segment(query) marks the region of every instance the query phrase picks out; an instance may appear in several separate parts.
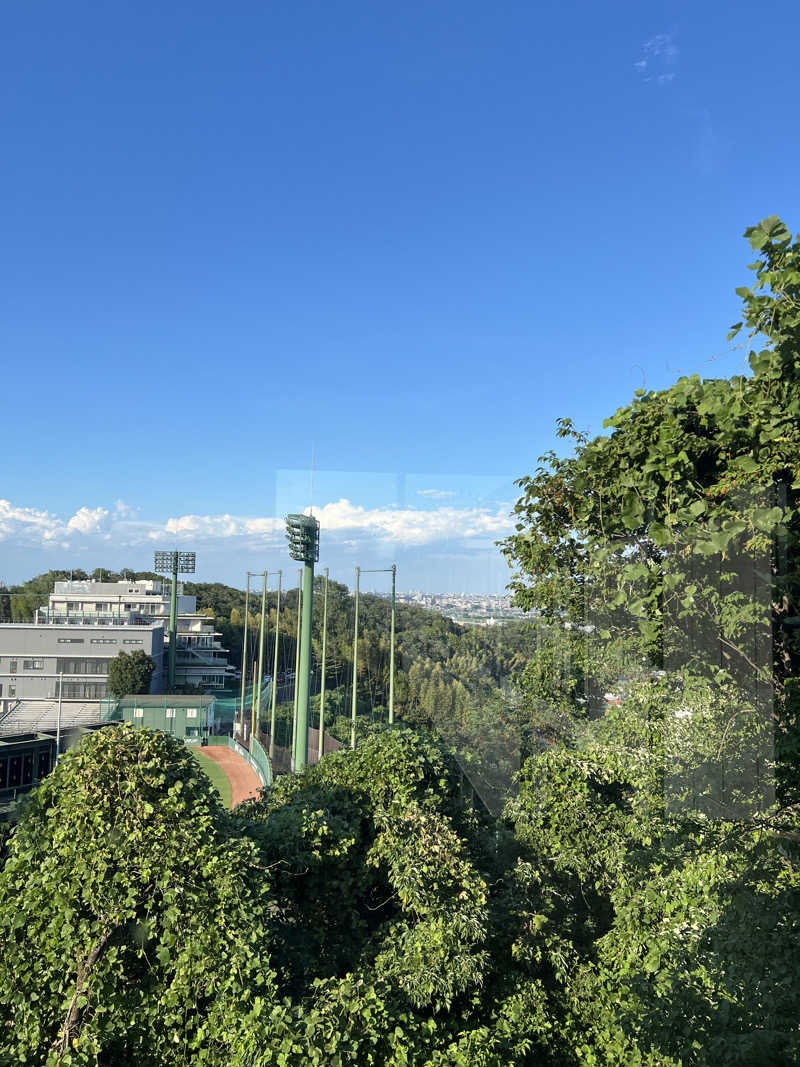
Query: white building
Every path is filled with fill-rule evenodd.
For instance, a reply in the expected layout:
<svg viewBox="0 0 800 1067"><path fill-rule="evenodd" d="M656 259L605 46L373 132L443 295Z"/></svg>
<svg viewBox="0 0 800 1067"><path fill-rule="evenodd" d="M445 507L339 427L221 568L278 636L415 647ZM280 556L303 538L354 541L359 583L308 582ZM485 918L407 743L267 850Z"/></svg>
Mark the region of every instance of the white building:
<svg viewBox="0 0 800 1067"><path fill-rule="evenodd" d="M66 622L61 625L33 623L0 624L0 731L53 728L59 720L64 726L100 722L100 700L107 695L108 662L122 651L130 653L141 649L154 660L156 667L151 684L151 692L160 692L164 683L164 632L161 623L145 622L134 624L98 624L90 627Z"/></svg>
<svg viewBox="0 0 800 1067"><path fill-rule="evenodd" d="M39 609L36 616L37 623L52 625L125 625L160 624L164 631L164 648L165 678L169 639L170 582L157 580L106 582L90 580L57 581L46 607ZM233 675L233 670L228 663L228 650L222 646L212 620L206 615L197 613L196 597L183 594L183 585L179 582L177 596L176 685L192 685L201 690L220 690Z"/></svg>

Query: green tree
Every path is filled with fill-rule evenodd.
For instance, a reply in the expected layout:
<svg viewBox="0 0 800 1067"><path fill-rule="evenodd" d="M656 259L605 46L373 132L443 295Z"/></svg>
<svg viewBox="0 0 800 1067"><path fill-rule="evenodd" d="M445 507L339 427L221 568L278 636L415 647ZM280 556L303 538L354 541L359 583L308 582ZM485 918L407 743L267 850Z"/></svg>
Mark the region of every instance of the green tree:
<svg viewBox="0 0 800 1067"><path fill-rule="evenodd" d="M118 697L134 694L149 693L153 674L155 670L155 663L152 657L142 650L136 650L131 653L121 652L110 661L108 673L108 690L114 695Z"/></svg>
<svg viewBox="0 0 800 1067"><path fill-rule="evenodd" d="M0 1021L4 1063L55 1064L125 1063L156 1066L192 1062L234 1063L253 1004L272 993L274 981L266 953L253 953L252 945L265 943L264 875L253 844L231 835L229 822L210 783L183 745L167 735L119 725L89 736L79 750L66 754L34 794L11 843L9 857L0 876Z"/></svg>
<svg viewBox="0 0 800 1067"><path fill-rule="evenodd" d="M575 442L574 455L564 458L548 452L536 474L518 481L523 493L516 507L517 531L503 546L508 559L517 568L514 583L517 602L553 621L592 622L591 654L598 673L626 673L633 663L658 668L680 661L697 672L753 689L758 683L774 688L783 799L799 798L800 644L800 567L800 245L773 216L745 233L758 252L755 289L738 289L744 301L743 321L765 345L748 356L753 375L719 379L682 378L667 391L638 390L633 402L605 421L612 433L591 439L575 430L570 419L559 420L559 435ZM755 654L758 634L766 635L766 655Z"/></svg>

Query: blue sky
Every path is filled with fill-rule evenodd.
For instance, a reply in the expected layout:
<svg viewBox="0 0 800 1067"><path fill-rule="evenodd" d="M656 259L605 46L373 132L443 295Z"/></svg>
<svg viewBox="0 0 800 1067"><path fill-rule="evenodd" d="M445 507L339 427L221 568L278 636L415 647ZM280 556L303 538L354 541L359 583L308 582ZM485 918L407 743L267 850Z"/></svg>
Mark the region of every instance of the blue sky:
<svg viewBox="0 0 800 1067"><path fill-rule="evenodd" d="M405 587L495 589L505 580L495 547L518 478L555 442L554 419L567 415L592 432L639 387L665 388L683 373L717 377L741 371L746 353L724 343L752 257L741 231L773 211L798 230L798 69L792 58L800 22L796 3L647 3L307 2L72 3L7 4L0 29L0 319L4 444L0 466L0 577L13 582L48 566L148 565L153 545L197 547L199 577L234 581L248 567L288 565L276 516L307 506L313 449L316 504L324 519L322 560L346 581L356 562L400 561Z"/></svg>

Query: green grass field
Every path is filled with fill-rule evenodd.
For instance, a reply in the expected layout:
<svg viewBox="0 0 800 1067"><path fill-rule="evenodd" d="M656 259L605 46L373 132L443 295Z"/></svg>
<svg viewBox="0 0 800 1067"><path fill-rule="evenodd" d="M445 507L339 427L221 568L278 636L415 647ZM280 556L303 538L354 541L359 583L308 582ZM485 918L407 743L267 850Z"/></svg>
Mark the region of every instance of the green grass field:
<svg viewBox="0 0 800 1067"><path fill-rule="evenodd" d="M222 768L209 757L205 753L201 747L189 746L190 750L220 795L223 805L229 811L231 807L232 795L230 782Z"/></svg>

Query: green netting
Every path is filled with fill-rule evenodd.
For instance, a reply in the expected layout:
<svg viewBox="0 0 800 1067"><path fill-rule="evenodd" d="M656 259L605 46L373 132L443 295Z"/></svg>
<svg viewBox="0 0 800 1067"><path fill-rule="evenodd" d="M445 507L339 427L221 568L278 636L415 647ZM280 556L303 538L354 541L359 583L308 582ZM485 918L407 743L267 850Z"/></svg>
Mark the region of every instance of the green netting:
<svg viewBox="0 0 800 1067"><path fill-rule="evenodd" d="M241 688L222 690L214 693L215 701L215 718L217 722L233 722L234 718L238 716L241 705ZM251 713L257 689L253 684L245 688L244 707L247 714ZM262 711L269 706L271 699L271 681L267 680L262 684L261 697L261 705Z"/></svg>

